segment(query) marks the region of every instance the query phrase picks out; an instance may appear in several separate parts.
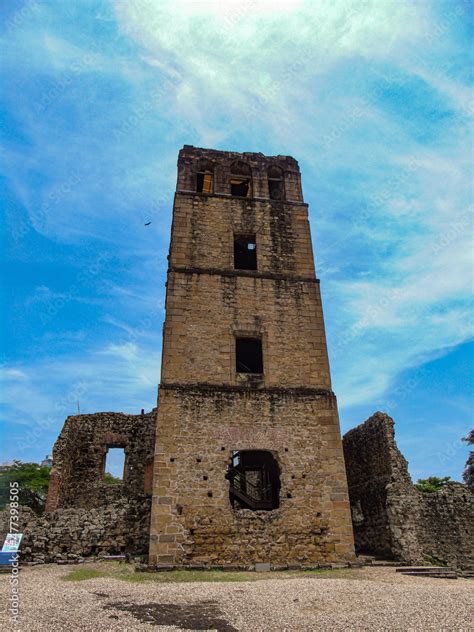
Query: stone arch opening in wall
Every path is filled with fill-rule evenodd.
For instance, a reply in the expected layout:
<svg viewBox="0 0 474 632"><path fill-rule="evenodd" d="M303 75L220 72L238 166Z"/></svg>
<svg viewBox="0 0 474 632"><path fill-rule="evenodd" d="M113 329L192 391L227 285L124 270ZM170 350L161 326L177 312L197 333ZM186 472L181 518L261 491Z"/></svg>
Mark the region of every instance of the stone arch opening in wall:
<svg viewBox="0 0 474 632"><path fill-rule="evenodd" d="M252 197L252 171L250 165L243 161L236 161L232 163L230 170L230 191L232 196L241 197Z"/></svg>
<svg viewBox="0 0 474 632"><path fill-rule="evenodd" d="M229 481L229 499L234 509L243 508L254 510L271 510L279 508L280 488L280 468L276 459L270 450L240 450L233 452L231 458L226 477Z"/></svg>
<svg viewBox="0 0 474 632"><path fill-rule="evenodd" d="M270 199L275 200L284 200L285 198L284 173L282 169L275 165L273 165L268 168L267 172L268 184L269 195Z"/></svg>
<svg viewBox="0 0 474 632"><path fill-rule="evenodd" d="M214 164L209 160L202 159L198 164L198 168L196 174L195 190L199 193L205 193L209 194L213 193L214 185Z"/></svg>

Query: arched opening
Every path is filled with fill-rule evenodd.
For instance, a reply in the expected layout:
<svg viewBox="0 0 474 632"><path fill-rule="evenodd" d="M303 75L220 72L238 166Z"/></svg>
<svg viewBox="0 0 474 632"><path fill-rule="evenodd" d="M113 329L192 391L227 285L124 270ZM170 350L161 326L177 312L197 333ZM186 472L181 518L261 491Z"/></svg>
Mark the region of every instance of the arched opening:
<svg viewBox="0 0 474 632"><path fill-rule="evenodd" d="M276 460L270 451L264 450L244 450L233 452L226 476L230 483L229 494L230 501L234 509L243 508L254 510L271 510L279 507L280 482L280 469Z"/></svg>
<svg viewBox="0 0 474 632"><path fill-rule="evenodd" d="M267 172L268 180L269 195L270 199L277 200L285 200L284 181L283 173L282 169L276 166L270 166Z"/></svg>
<svg viewBox="0 0 474 632"><path fill-rule="evenodd" d="M242 161L236 161L231 166L231 177L230 179L231 195L239 197L252 197L252 176L251 167L246 163Z"/></svg>
<svg viewBox="0 0 474 632"><path fill-rule="evenodd" d="M213 163L207 160L202 160L199 165L199 168L196 174L196 192L201 193L208 193L208 194L213 192L214 168Z"/></svg>

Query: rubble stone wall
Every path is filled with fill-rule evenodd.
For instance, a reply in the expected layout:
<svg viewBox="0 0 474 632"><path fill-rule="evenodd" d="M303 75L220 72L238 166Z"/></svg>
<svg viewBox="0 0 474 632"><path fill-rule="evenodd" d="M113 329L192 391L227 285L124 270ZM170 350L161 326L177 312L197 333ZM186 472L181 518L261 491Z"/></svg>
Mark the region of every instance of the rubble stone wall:
<svg viewBox="0 0 474 632"><path fill-rule="evenodd" d="M392 558L408 563L420 563L430 560L469 569L473 564L474 495L466 486L459 483L451 483L443 490L433 493L420 492L412 483L408 470L408 464L396 445L394 431L394 422L388 415L378 412L365 422L344 435L343 444L354 530L356 550Z"/></svg>
<svg viewBox="0 0 474 632"><path fill-rule="evenodd" d="M146 554L149 540L149 527L151 507L151 477L153 460L156 408L149 413L138 415L108 412L68 417L53 450L53 464L45 515L37 516L27 508L21 508L21 525L24 535L21 547L22 558L50 561L73 555L82 556L103 553L117 553ZM109 447L124 447L125 456L124 479L119 484L108 485L104 479L105 455ZM0 518L0 528L7 533L8 508Z"/></svg>
<svg viewBox="0 0 474 632"><path fill-rule="evenodd" d="M464 569L474 569L474 494L466 485L459 483L450 483L443 489L435 493L419 493L421 497L421 512L422 519L419 524L418 535L422 551L435 561L439 560L449 565Z"/></svg>
<svg viewBox="0 0 474 632"><path fill-rule="evenodd" d="M138 415L108 412L71 416L67 418L53 449L53 466L51 474L52 483L48 493L47 511L53 511L58 508L87 508L100 507L126 498L135 499L145 493L145 473L153 461L153 453L156 413L156 408L149 413ZM125 467L123 482L113 485L107 484L104 479L104 468L107 448L122 447L125 453Z"/></svg>
<svg viewBox="0 0 474 632"><path fill-rule="evenodd" d="M36 561L53 562L58 560L92 555L128 553L132 555L146 555L148 551L151 497L142 497L136 501L123 499L99 508L84 509L80 508L64 508L39 516L27 507L20 508L20 522L18 530L24 533L19 554L22 561ZM0 512L0 539L8 532L9 509Z"/></svg>

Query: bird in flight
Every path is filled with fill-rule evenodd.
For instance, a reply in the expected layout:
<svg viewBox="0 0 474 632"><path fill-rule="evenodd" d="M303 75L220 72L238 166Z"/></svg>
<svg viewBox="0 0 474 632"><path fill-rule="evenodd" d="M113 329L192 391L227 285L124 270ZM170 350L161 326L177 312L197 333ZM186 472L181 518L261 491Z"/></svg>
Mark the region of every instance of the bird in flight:
<svg viewBox="0 0 474 632"><path fill-rule="evenodd" d="M143 225L148 226L151 224L151 221L148 222Z"/></svg>

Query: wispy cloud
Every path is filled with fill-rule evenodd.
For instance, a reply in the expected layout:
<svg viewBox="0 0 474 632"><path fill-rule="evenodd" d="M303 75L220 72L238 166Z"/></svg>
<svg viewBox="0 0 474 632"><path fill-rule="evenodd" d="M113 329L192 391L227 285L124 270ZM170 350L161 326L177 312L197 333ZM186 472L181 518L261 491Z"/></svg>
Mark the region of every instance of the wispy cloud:
<svg viewBox="0 0 474 632"><path fill-rule="evenodd" d="M468 304L472 281L470 270L472 213L469 169L473 149L467 120L472 111L471 92L456 58L462 46L456 39L455 28L463 18L462 7L412 3L352 2L287 3L284 11L270 11L270 3L156 3L144 1L132 4L114 3L122 29L146 50L143 60L174 76L177 117L191 121L199 142L232 143L241 131L238 147L254 139L251 148L293 153L303 162L306 197L311 204L312 226L318 236L316 254L329 307L329 326L336 384L343 406L379 397L400 371L469 338L473 333ZM356 367L347 357L360 359Z"/></svg>
<svg viewBox="0 0 474 632"><path fill-rule="evenodd" d="M154 400L163 313L163 297L177 151L183 143L227 149L294 155L301 165L305 198L309 202L318 274L321 278L334 385L343 409L388 400L401 374L467 341L473 334L470 315L472 232L472 192L469 175L472 156L472 88L468 64L470 3L329 0L273 1L109 0L90 7L52 0L20 13L8 8L2 34L3 71L11 88L4 96L7 128L11 129L4 146L8 251L14 279L20 261L25 267L10 302L17 333L8 356L8 373L5 405L9 418L27 422L50 413L56 400L62 401L73 384L86 384L88 410L127 407ZM74 409L74 401L54 416L55 432L64 411Z"/></svg>

